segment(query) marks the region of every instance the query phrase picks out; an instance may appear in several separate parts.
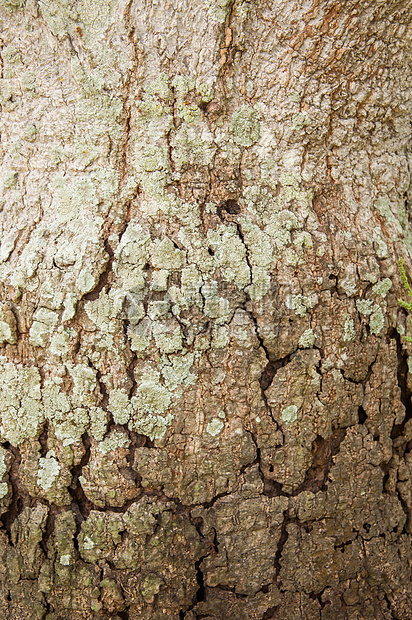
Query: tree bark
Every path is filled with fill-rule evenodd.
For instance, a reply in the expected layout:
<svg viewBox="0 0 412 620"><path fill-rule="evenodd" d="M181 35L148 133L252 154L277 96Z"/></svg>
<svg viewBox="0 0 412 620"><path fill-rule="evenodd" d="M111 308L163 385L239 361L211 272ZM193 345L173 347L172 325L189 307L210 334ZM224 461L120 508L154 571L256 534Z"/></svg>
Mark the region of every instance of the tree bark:
<svg viewBox="0 0 412 620"><path fill-rule="evenodd" d="M6 620L200 619L247 620L409 619L412 615L412 407L411 317L399 299L408 300L398 263L402 258L408 275L412 253L410 190L412 2L395 0L290 0L276 1L206 0L151 2L140 0L0 0L1 45L0 362L0 616Z"/></svg>

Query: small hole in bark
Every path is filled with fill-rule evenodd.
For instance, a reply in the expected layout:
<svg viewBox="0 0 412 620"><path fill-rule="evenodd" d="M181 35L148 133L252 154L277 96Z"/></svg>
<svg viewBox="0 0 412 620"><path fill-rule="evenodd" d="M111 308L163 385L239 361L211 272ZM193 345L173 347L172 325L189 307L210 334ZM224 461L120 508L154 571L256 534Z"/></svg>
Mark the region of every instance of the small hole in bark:
<svg viewBox="0 0 412 620"><path fill-rule="evenodd" d="M359 424L364 424L367 418L366 412L364 410L362 406L361 405L358 409L358 418Z"/></svg>
<svg viewBox="0 0 412 620"><path fill-rule="evenodd" d="M369 523L365 523L364 522L363 527L367 533L370 531L371 525Z"/></svg>
<svg viewBox="0 0 412 620"><path fill-rule="evenodd" d="M215 254L215 252L210 248L208 248L208 252L210 256L214 256Z"/></svg>
<svg viewBox="0 0 412 620"><path fill-rule="evenodd" d="M226 214L232 215L236 215L240 213L241 209L239 205L236 200L232 199L228 199L220 204L217 209L218 214L221 219Z"/></svg>
<svg viewBox="0 0 412 620"><path fill-rule="evenodd" d="M150 264L148 263L147 262L144 266L143 270L146 271L148 271L150 268Z"/></svg>
<svg viewBox="0 0 412 620"><path fill-rule="evenodd" d="M270 620L274 618L275 617L275 613L278 608L279 607L270 607L264 614L262 617L262 620Z"/></svg>
<svg viewBox="0 0 412 620"><path fill-rule="evenodd" d="M149 448L154 448L154 442L149 437L145 437L145 440L144 447Z"/></svg>

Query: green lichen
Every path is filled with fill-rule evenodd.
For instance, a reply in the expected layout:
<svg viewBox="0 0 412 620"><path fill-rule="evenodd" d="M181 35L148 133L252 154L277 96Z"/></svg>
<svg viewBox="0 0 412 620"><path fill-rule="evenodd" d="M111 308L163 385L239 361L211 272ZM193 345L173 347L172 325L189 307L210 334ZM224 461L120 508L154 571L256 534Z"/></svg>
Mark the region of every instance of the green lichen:
<svg viewBox="0 0 412 620"><path fill-rule="evenodd" d="M199 292L203 282L202 275L195 265L191 265L181 270L181 291L185 306L188 306L194 304L200 305L202 300Z"/></svg>
<svg viewBox="0 0 412 620"><path fill-rule="evenodd" d="M302 317L306 316L307 310L313 308L314 304L313 300L301 294L294 295L289 295L286 301L286 307L289 309L294 310L297 315Z"/></svg>
<svg viewBox="0 0 412 620"><path fill-rule="evenodd" d="M214 437L215 436L217 436L221 432L224 427L224 423L221 419L217 418L214 418L207 424L206 429L207 433Z"/></svg>
<svg viewBox="0 0 412 620"><path fill-rule="evenodd" d="M129 428L140 434L148 436L153 441L157 439L162 439L166 433L168 428L173 421L174 417L171 413L165 416L159 415L145 414L143 415L136 415L129 423Z"/></svg>
<svg viewBox="0 0 412 620"><path fill-rule="evenodd" d="M190 372L194 362L194 353L187 353L181 355L169 356L169 358L164 357L162 360L162 368L161 372L165 382L166 387L170 390L174 390L181 385L191 385L197 380L197 376Z"/></svg>
<svg viewBox="0 0 412 620"><path fill-rule="evenodd" d="M53 484L58 477L61 468L59 462L56 460L54 451L50 450L43 459L43 457L39 459L39 468L37 476L37 482L40 487L45 491L51 490Z"/></svg>
<svg viewBox="0 0 412 620"><path fill-rule="evenodd" d="M291 423L297 420L297 413L298 409L296 405L290 405L288 406L282 410L281 415L281 420L287 423Z"/></svg>
<svg viewBox="0 0 412 620"><path fill-rule="evenodd" d="M181 269L185 259L184 253L175 246L171 239L166 237L161 241L158 240L154 241L150 249L151 260L153 265L156 269L173 270Z"/></svg>
<svg viewBox="0 0 412 620"><path fill-rule="evenodd" d="M45 418L43 406L41 400L41 379L37 367L24 366L10 363L4 358L0 358L0 417L1 421L0 432L2 441L9 441L13 446L18 446L26 439L30 439L38 435L40 426Z"/></svg>
<svg viewBox="0 0 412 620"><path fill-rule="evenodd" d="M150 288L154 291L166 291L168 287L168 283L169 271L166 269L159 269L152 272ZM183 277L183 272L186 270L182 270L182 279Z"/></svg>
<svg viewBox="0 0 412 620"><path fill-rule="evenodd" d="M387 197L382 196L375 201L374 206L380 214L383 217L389 222L395 223L396 219L393 214L391 210L389 201Z"/></svg>
<svg viewBox="0 0 412 620"><path fill-rule="evenodd" d="M384 326L384 316L382 310L379 305L373 305L373 311L370 317L369 321L369 325L371 334L379 335Z"/></svg>
<svg viewBox="0 0 412 620"><path fill-rule="evenodd" d="M156 345L161 352L168 354L177 352L181 350L183 345L183 337L180 326L176 321L171 320L169 323L163 322L154 322L152 326L152 332Z"/></svg>
<svg viewBox="0 0 412 620"><path fill-rule="evenodd" d="M392 282L390 278L385 278L385 279L376 283L372 288L372 292L376 295L378 295L384 298L385 298L392 286Z"/></svg>
<svg viewBox="0 0 412 620"><path fill-rule="evenodd" d="M49 349L52 354L60 357L64 357L68 353L70 346L70 341L72 336L76 333L75 330L71 330L65 329L61 326L59 326L55 334L51 337Z"/></svg>
<svg viewBox="0 0 412 620"><path fill-rule="evenodd" d="M7 343L12 344L16 344L17 334L17 329L16 320L10 308L4 305L0 309L0 346L7 342Z"/></svg>
<svg viewBox="0 0 412 620"><path fill-rule="evenodd" d="M211 349L222 349L226 347L229 341L229 330L227 326L223 325L215 325L213 328L212 334Z"/></svg>
<svg viewBox="0 0 412 620"><path fill-rule="evenodd" d="M352 317L348 316L345 321L344 330L344 334L343 338L344 342L349 342L354 340L356 336L356 332L354 326L354 322Z"/></svg>
<svg viewBox="0 0 412 620"><path fill-rule="evenodd" d="M127 435L124 431L118 430L113 430L103 441L99 442L98 451L103 455L105 455L112 451L114 451L125 446L125 445L129 443L129 439Z"/></svg>
<svg viewBox="0 0 412 620"><path fill-rule="evenodd" d="M58 322L58 314L45 308L39 308L34 315L34 320L30 329L29 336L29 340L32 345L43 347L47 345L54 329Z"/></svg>
<svg viewBox="0 0 412 620"><path fill-rule="evenodd" d="M130 340L130 346L132 350L136 352L141 353L146 350L149 346L152 336L152 321L146 317L140 321L138 325L130 325L127 329L127 335Z"/></svg>
<svg viewBox="0 0 412 620"><path fill-rule="evenodd" d="M2 447L0 445L0 481L4 477L8 470L8 466L6 460L7 451ZM0 500L8 494L8 486L7 482L0 482Z"/></svg>
<svg viewBox="0 0 412 620"><path fill-rule="evenodd" d="M315 335L312 329L308 329L304 331L299 340L299 346L303 347L304 348L311 348L313 345L315 341Z"/></svg>
<svg viewBox="0 0 412 620"><path fill-rule="evenodd" d="M133 412L133 408L129 400L127 392L123 389L112 389L109 394L109 403L108 408L111 413L116 424L126 424L129 420Z"/></svg>
<svg viewBox="0 0 412 620"><path fill-rule="evenodd" d="M210 0L210 3L208 11L209 15L215 20L220 23L224 23L231 4L231 0Z"/></svg>
<svg viewBox="0 0 412 620"><path fill-rule="evenodd" d="M292 124L295 131L298 131L302 129L310 124L310 120L308 114L305 112L298 112L293 116L292 120Z"/></svg>
<svg viewBox="0 0 412 620"><path fill-rule="evenodd" d="M159 592L161 587L164 583L164 580L158 576L153 574L154 575L148 574L145 578L141 589L143 598L149 603L153 603L155 597Z"/></svg>
<svg viewBox="0 0 412 620"><path fill-rule="evenodd" d="M173 148L172 155L176 168L179 170L186 165L197 166L211 165L216 148L213 143L213 136L205 123L203 127L198 124L195 126L183 125L173 133L171 140Z"/></svg>
<svg viewBox="0 0 412 620"><path fill-rule="evenodd" d="M171 403L171 394L165 387L157 383L153 379L149 378L142 382L140 386L136 389L136 394L133 400L137 407L139 413L146 414L163 414L169 407Z"/></svg>
<svg viewBox="0 0 412 620"><path fill-rule="evenodd" d="M398 300L399 305L410 313L412 312L412 289L410 285L409 280L406 274L403 263L402 257L399 261L399 268L402 282L410 300L408 303L401 299ZM405 336L406 341L412 342L412 338L408 336Z"/></svg>
<svg viewBox="0 0 412 620"><path fill-rule="evenodd" d="M373 308L373 301L371 300L356 300L356 306L359 312L364 316L369 316L372 314Z"/></svg>
<svg viewBox="0 0 412 620"><path fill-rule="evenodd" d="M235 143L245 147L249 147L259 140L261 131L259 113L254 109L251 106L243 105L233 114L230 125Z"/></svg>
<svg viewBox="0 0 412 620"><path fill-rule="evenodd" d="M243 288L251 282L251 273L246 258L246 247L239 237L235 226L219 226L214 230L207 231L207 241L209 245L215 253L214 258L216 266L220 267L224 279L229 282L233 281L239 288Z"/></svg>

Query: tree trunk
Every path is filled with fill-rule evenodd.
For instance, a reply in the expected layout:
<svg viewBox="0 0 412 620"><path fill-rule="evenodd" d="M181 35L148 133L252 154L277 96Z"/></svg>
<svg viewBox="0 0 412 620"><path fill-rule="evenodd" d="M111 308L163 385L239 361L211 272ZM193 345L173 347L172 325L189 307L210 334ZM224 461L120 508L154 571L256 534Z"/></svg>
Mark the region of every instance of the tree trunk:
<svg viewBox="0 0 412 620"><path fill-rule="evenodd" d="M412 255L410 185L412 2L405 0L253 0L180 0L172 2L133 0L0 0L1 76L0 418L0 554L0 617L9 620L201 620L350 620L410 619L412 615L412 407L411 320L398 261L403 258L407 274Z"/></svg>

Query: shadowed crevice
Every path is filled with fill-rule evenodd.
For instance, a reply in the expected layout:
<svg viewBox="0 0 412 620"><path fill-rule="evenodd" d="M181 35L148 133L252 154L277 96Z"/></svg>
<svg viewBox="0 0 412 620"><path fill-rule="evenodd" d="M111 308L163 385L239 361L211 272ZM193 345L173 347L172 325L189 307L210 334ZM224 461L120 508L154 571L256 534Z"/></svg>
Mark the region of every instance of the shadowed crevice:
<svg viewBox="0 0 412 620"><path fill-rule="evenodd" d="M333 462L333 458L339 451L340 445L346 434L346 429L339 428L332 432L330 437L326 439L318 435L312 445L312 464L306 473L304 482L291 494L295 496L305 490L315 493L326 490L326 485L330 469Z"/></svg>

